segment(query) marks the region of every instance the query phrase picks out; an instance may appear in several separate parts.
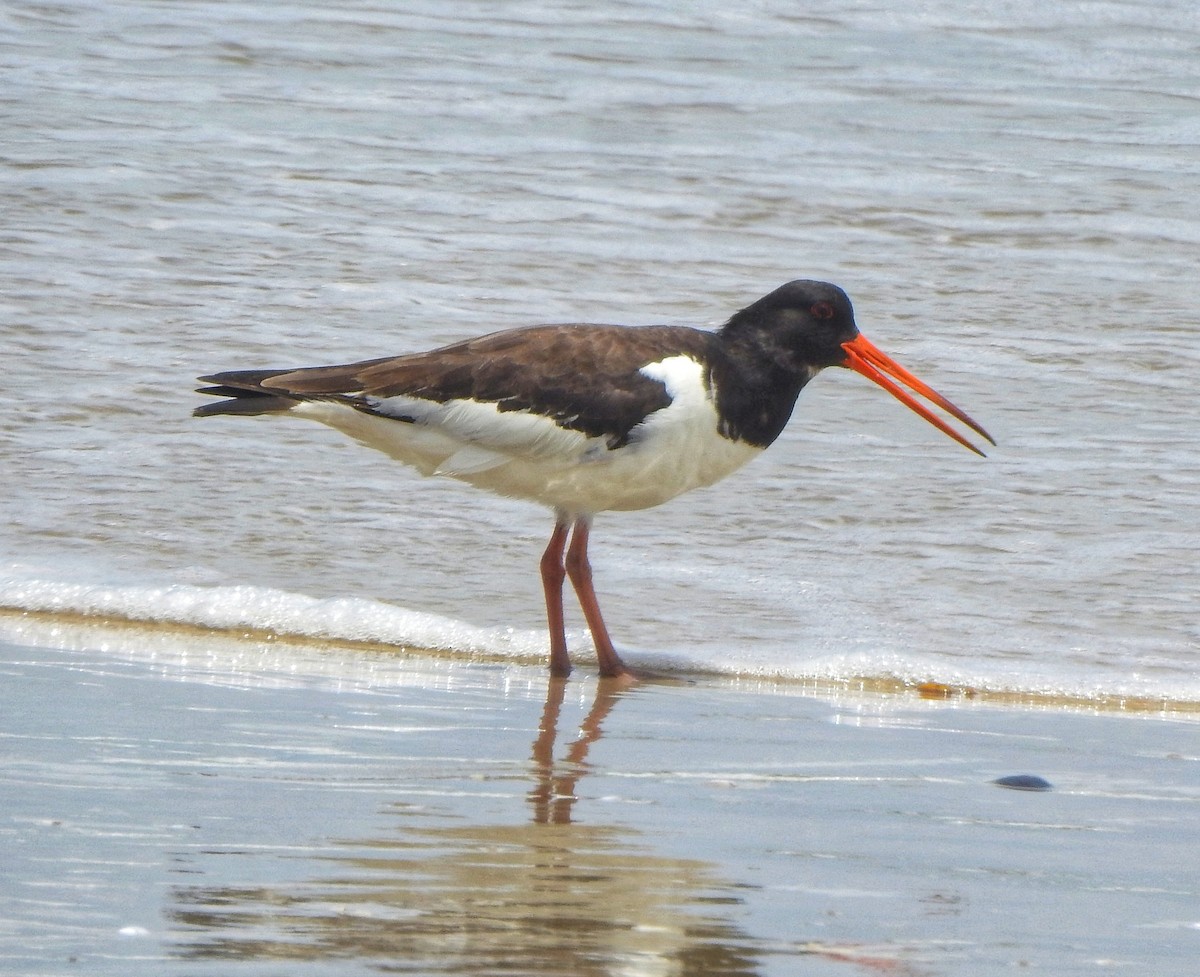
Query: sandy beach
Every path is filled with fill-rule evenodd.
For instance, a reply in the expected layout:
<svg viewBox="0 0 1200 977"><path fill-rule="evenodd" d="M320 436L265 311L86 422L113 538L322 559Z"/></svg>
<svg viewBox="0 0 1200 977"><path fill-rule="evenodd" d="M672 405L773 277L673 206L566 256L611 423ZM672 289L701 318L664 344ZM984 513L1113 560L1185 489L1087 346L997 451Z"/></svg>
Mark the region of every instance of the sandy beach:
<svg viewBox="0 0 1200 977"><path fill-rule="evenodd" d="M378 653L116 627L35 623L9 617L3 646L4 785L1 971L23 975L460 973L465 974L816 974L1191 973L1200 943L1198 733L1195 715L924 699L912 694L819 694L792 686L677 676L617 692L585 674L551 685L540 668ZM1041 776L1053 790L1004 790L992 781L1015 773Z"/></svg>

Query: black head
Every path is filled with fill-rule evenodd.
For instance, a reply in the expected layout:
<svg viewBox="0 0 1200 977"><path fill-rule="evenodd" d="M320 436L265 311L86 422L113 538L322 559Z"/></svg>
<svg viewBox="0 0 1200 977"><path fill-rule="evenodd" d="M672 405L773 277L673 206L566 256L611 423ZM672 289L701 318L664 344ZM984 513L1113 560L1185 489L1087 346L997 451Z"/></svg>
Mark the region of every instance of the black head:
<svg viewBox="0 0 1200 977"><path fill-rule="evenodd" d="M731 340L750 341L766 352L781 366L812 373L829 366L843 365L847 357L842 345L858 336L851 302L843 290L835 285L821 281L797 280L783 285L735 314L724 328L724 335Z"/></svg>
<svg viewBox="0 0 1200 977"><path fill-rule="evenodd" d="M922 396L994 444L989 434L961 410L868 341L857 329L849 297L837 286L819 281L797 280L785 284L734 315L722 330L729 358L757 383L769 386L774 400L770 418L753 414L753 402L736 406L742 438L766 444L779 433L800 389L822 369L831 366L846 366L876 383L949 436L978 454L983 452L912 396Z"/></svg>

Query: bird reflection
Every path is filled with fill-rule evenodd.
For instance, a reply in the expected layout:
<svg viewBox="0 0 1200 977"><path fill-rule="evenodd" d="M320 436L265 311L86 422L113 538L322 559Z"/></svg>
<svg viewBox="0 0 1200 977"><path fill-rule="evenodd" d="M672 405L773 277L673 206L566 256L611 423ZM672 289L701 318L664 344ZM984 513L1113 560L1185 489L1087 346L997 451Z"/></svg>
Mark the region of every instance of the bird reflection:
<svg viewBox="0 0 1200 977"><path fill-rule="evenodd" d="M339 966L351 960L361 971L467 975L520 973L532 977L612 977L616 974L704 974L713 977L757 977L766 957L804 957L895 977L915 976L895 947L756 939L741 926L746 886L721 878L711 862L660 852L630 823L605 823L594 804L576 819L581 778L604 773L587 759L616 705L637 693L601 679L594 700L561 758L554 758L567 682L550 680L529 763L521 773L533 780L518 787L532 811L522 810L502 748L492 753L487 773L425 778L419 796L389 803L390 829L364 837L311 839L300 833L280 839L273 861L270 848L233 846L207 850L189 867L190 881L174 887L168 915L175 929L174 956L196 961L251 962L298 971L308 962ZM476 759L480 744L468 741L463 748Z"/></svg>
<svg viewBox="0 0 1200 977"><path fill-rule="evenodd" d="M602 724L627 688L605 679L600 680L592 707L580 725L578 737L568 746L564 761L556 763L554 753L558 727L568 681L562 678L551 678L537 736L532 745L532 760L536 782L528 797L533 808L533 822L539 824L570 824L576 799L575 791L578 780L588 771L587 756L589 749L602 736Z"/></svg>
<svg viewBox="0 0 1200 977"><path fill-rule="evenodd" d="M608 977L615 973L703 973L721 977L754 977L763 952L731 916L741 904L741 892L717 876L708 862L656 852L630 824L608 824L590 808L586 824L573 823L579 781L592 769L586 757L623 692L617 683L600 680L594 701L561 759L554 756L566 689L565 680L551 680L526 771L524 796L532 810L517 818L482 814L512 783L512 766L495 754L481 793L479 776L431 780L443 794L422 793L413 803L392 802L393 830L380 836L333 840L313 845L309 872L294 874L298 848L283 842L289 864L279 866L280 881L247 886L210 882L175 887L170 915L179 930L178 956L199 960L311 961L354 960L369 970L456 974L511 973ZM245 877L245 863L211 852L203 876ZM259 851L253 873L261 879L265 870ZM478 743L464 746L477 756Z"/></svg>

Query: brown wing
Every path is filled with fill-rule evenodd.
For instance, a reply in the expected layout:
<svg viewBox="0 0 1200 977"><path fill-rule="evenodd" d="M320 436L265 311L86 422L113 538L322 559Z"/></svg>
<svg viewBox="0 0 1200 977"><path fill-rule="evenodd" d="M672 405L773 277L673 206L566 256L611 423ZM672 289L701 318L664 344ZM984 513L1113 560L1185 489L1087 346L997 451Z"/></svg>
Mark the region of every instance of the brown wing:
<svg viewBox="0 0 1200 977"><path fill-rule="evenodd" d="M501 411L531 411L551 417L562 427L607 439L613 448L627 441L631 430L649 414L665 407L672 401L663 384L639 372L644 366L678 354L700 356L711 353L714 335L685 327L631 327L600 325L550 325L504 331L426 352L335 366L283 371L250 371L212 375L203 379L222 386L205 392L240 391L286 404L307 399L338 399L369 412L388 415L386 398L401 396L441 403L466 398L497 405ZM219 414L218 404L201 410ZM263 407L279 411L287 406Z"/></svg>

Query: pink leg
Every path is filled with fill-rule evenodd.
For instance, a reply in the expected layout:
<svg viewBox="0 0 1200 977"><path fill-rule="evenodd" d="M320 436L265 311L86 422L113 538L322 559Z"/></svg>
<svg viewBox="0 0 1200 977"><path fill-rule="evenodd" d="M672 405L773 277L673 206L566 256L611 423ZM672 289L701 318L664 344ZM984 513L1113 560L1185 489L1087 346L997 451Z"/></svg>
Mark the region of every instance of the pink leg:
<svg viewBox="0 0 1200 977"><path fill-rule="evenodd" d="M589 534L589 519L579 517L574 524L573 533L565 561L565 569L570 578L577 595L595 645L599 664L599 674L603 677L630 676L630 672L615 650L604 622L593 587L591 569L587 553Z"/></svg>
<svg viewBox="0 0 1200 977"><path fill-rule="evenodd" d="M563 558L569 526L565 519L560 518L556 524L548 545L541 559L540 565L545 597L550 641L550 675L560 677L567 677L572 669L566 644L562 595L562 588L566 573Z"/></svg>

